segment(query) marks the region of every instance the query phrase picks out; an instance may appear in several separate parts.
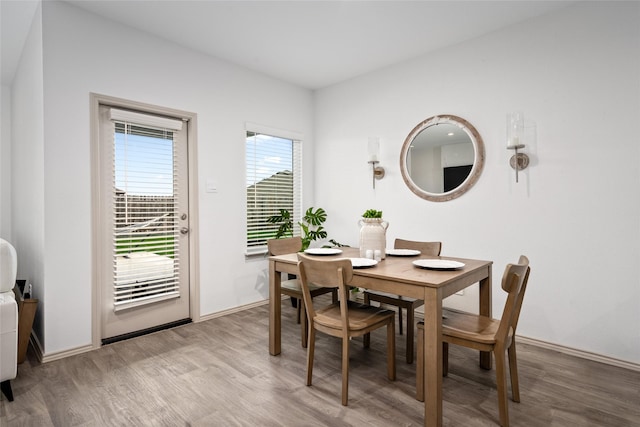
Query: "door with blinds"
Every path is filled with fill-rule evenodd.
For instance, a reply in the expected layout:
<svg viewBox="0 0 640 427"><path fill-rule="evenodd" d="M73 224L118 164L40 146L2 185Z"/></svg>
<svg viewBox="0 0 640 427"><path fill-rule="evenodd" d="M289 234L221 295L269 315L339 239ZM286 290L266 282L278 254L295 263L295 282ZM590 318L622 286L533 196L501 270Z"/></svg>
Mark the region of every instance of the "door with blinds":
<svg viewBox="0 0 640 427"><path fill-rule="evenodd" d="M100 106L101 202L101 259L102 342L108 342L122 336L190 319L189 286L189 239L187 130L183 120Z"/></svg>

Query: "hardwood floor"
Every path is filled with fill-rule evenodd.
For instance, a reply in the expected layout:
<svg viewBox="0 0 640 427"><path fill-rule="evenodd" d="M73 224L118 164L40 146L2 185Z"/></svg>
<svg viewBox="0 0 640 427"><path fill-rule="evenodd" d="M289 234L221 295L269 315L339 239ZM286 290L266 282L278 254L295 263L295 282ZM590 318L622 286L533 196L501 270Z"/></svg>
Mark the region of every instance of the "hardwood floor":
<svg viewBox="0 0 640 427"><path fill-rule="evenodd" d="M423 423L423 404L415 400L415 366L404 363L405 336L397 336L397 381L386 380L385 330L372 332L370 349L363 350L361 340L354 340L351 347L349 407L340 405L341 378L339 341L319 333L317 339L313 386L304 386L306 351L300 346L299 327L295 322L295 311L286 299L283 303L283 326L282 355L275 357L268 354L268 305L195 324L190 324L102 347L98 350L43 364L38 363L30 351L27 361L19 366L18 376L12 383L15 402L8 402L4 396L0 402L0 426L339 426L417 426ZM508 402L512 426L640 426L640 373L574 357L528 345L518 344L521 403ZM450 345L450 375L443 380L444 424L450 426L493 426L499 424L494 371L483 371L477 365L477 352Z"/></svg>

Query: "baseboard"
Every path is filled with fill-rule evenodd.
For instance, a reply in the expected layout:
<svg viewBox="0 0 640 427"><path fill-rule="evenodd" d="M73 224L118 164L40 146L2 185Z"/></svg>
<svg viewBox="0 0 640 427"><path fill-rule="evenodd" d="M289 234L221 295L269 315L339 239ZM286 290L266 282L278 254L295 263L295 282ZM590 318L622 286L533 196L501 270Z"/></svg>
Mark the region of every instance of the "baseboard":
<svg viewBox="0 0 640 427"><path fill-rule="evenodd" d="M250 309L265 305L269 303L268 300L260 301L244 305L236 307L207 315L201 316L199 322L205 321L225 316L231 314L244 311ZM284 300L286 297L283 297Z"/></svg>
<svg viewBox="0 0 640 427"><path fill-rule="evenodd" d="M30 339L30 343L33 347L38 361L42 363L46 363L95 350L101 347L95 347L91 344L58 352L44 354L41 343L39 341L38 337L32 332ZM264 300L253 303L214 313L200 317L199 322L217 318L268 304L269 300Z"/></svg>
<svg viewBox="0 0 640 427"><path fill-rule="evenodd" d="M626 361L594 353L576 349L540 340L517 335L518 342L559 352L564 354L602 363L609 365L640 372L640 364ZM45 363L71 356L87 352L96 349L92 345L88 345L54 353L44 355L42 351L42 347L36 335L32 331L30 342L32 344L38 359L41 363ZM210 320L268 304L269 300L263 300L214 313L200 317L199 322ZM416 310L415 317L423 320L423 314Z"/></svg>
<svg viewBox="0 0 640 427"><path fill-rule="evenodd" d="M576 349L548 342L519 335L516 335L518 342L559 352L565 354L618 367L640 372L640 364L626 361L598 354L586 351ZM418 310L414 310L415 319L424 320L424 313Z"/></svg>
<svg viewBox="0 0 640 427"><path fill-rule="evenodd" d="M635 371L640 373L640 364L626 361L586 351L576 349L540 340L517 335L517 342L552 350L565 354L593 361L602 363Z"/></svg>
<svg viewBox="0 0 640 427"><path fill-rule="evenodd" d="M33 329L30 335L30 342L35 352L37 360L42 363L43 361L43 354L42 347L37 336L34 332Z"/></svg>
<svg viewBox="0 0 640 427"><path fill-rule="evenodd" d="M84 353L95 349L92 345L88 345L75 348L54 353L44 354L42 350L42 346L37 336L32 332L30 339L30 343L34 350L38 361L42 363L46 363L65 358L71 356Z"/></svg>

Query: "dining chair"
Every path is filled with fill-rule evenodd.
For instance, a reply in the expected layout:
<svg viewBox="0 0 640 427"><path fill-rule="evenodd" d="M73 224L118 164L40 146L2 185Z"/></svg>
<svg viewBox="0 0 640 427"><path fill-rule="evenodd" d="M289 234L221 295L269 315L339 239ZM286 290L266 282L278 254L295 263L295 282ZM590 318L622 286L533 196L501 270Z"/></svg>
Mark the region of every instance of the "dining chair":
<svg viewBox="0 0 640 427"><path fill-rule="evenodd" d="M507 392L505 351L508 353L508 359L513 402L520 402L517 368L515 334L530 271L529 262L527 256L520 256L518 264L508 264L505 269L502 280L502 289L508 294L501 318L497 320L487 316L478 315L451 309L443 309L442 330L443 352L443 376L448 375L448 343L459 345L482 351L491 351L495 354L496 368L496 378L500 423L504 427L509 427ZM418 322L418 343L416 397L419 401L424 401L424 368L423 364L424 326L423 322Z"/></svg>
<svg viewBox="0 0 640 427"><path fill-rule="evenodd" d="M315 345L315 335L317 331L342 339L342 405L347 406L348 401L349 345L351 338L361 336L379 328L386 326L387 330L387 375L390 380L394 381L396 376L395 353L395 312L349 300L348 296L353 275L353 270L351 260L343 258L330 260L315 259L309 256L298 253L298 264L309 325L307 355L307 368L306 385L311 387ZM316 309L310 291L309 283L323 287L337 289L339 293L339 302Z"/></svg>
<svg viewBox="0 0 640 427"><path fill-rule="evenodd" d="M413 361L414 349L414 309L424 304L423 300L377 291L366 290L364 293L364 302L369 305L371 301L376 301L382 304L392 305L398 307L398 312L399 334L403 335L403 319L402 308L406 309L407 319L406 362L410 365ZM439 256L441 251L441 242L423 242L400 239L395 239L394 246L395 249L411 249L420 251L421 255L430 256Z"/></svg>
<svg viewBox="0 0 640 427"><path fill-rule="evenodd" d="M303 348L307 348L308 327L308 323L305 311L302 290L298 278L291 277L287 280L281 281L281 293L288 296L296 302L297 316L297 323L301 324L301 343ZM296 236L289 238L273 239L267 240L268 252L271 256L288 254L301 251L302 245L302 240L300 236ZM332 302L338 302L338 297L337 290L328 288L318 287L314 285L310 285L310 292L312 298L323 294L332 293Z"/></svg>

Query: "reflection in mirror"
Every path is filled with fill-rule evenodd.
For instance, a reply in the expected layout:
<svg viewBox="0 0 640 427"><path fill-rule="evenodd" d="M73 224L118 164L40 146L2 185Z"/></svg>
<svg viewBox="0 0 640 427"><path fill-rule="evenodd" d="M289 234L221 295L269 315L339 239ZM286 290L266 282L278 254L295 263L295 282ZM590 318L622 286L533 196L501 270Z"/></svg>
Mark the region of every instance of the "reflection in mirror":
<svg viewBox="0 0 640 427"><path fill-rule="evenodd" d="M472 125L460 117L448 115L449 116L436 116L423 121L414 128L405 141L401 154L401 171L405 182L414 193L423 198L434 201L444 201L453 199L463 194L477 181L484 163L484 146L478 133Z"/></svg>

